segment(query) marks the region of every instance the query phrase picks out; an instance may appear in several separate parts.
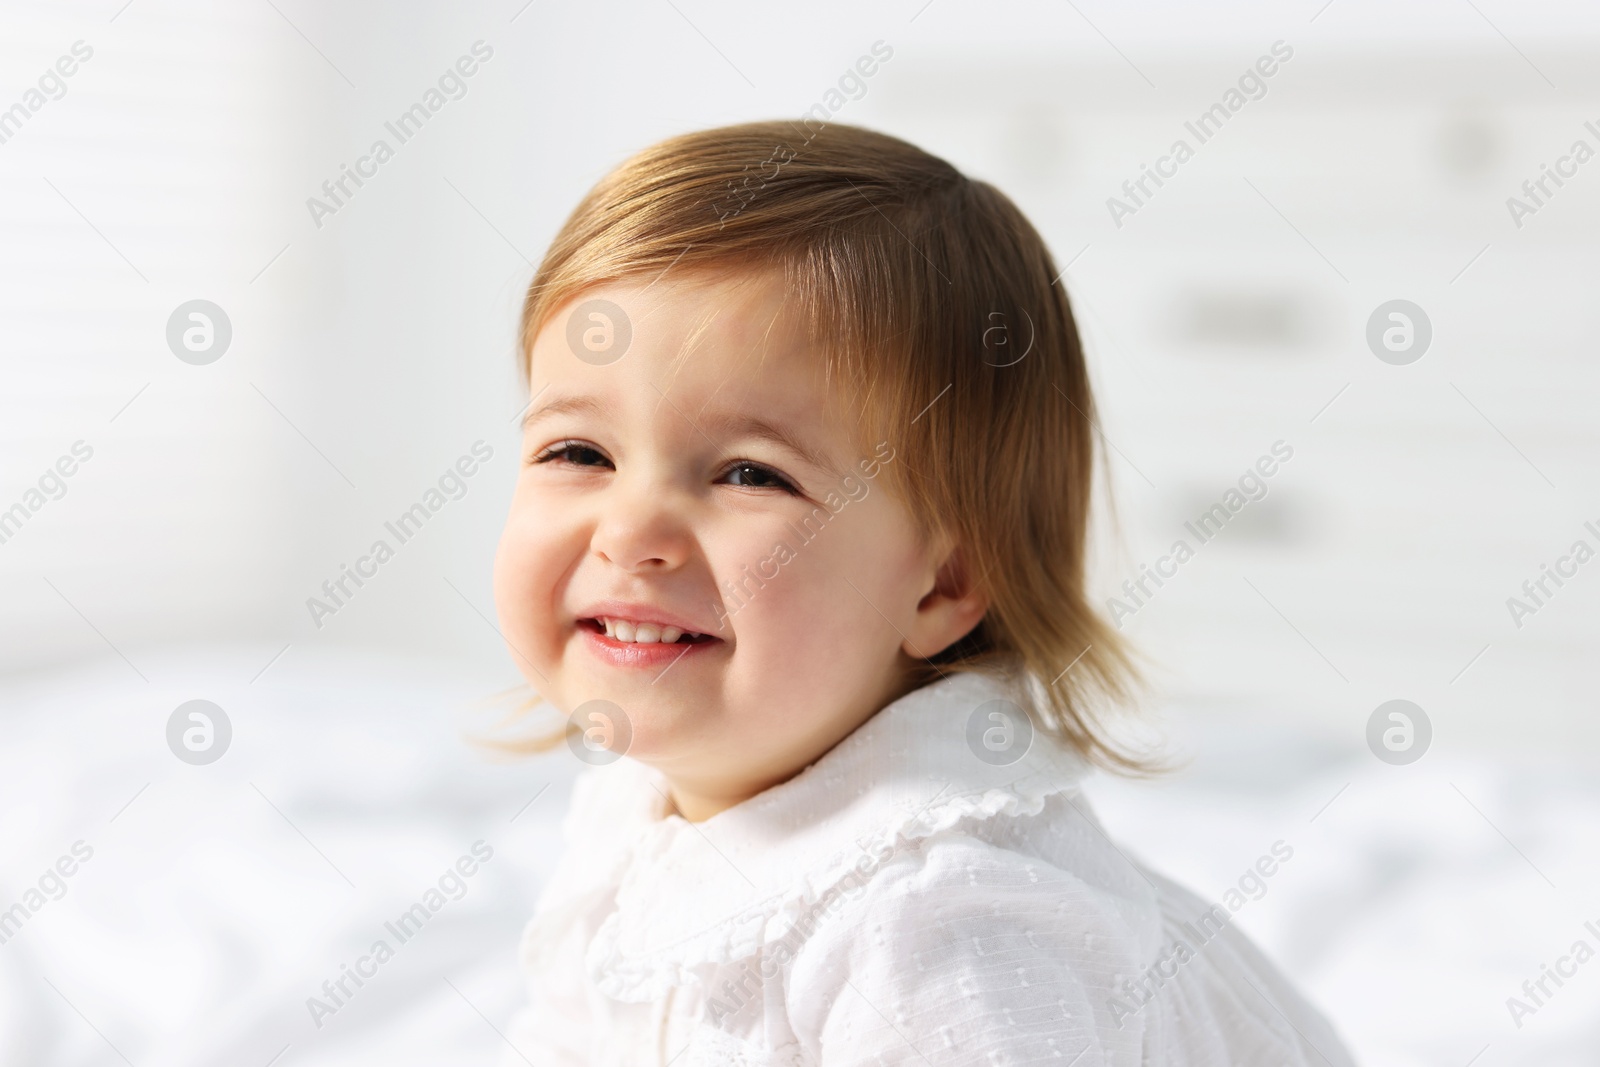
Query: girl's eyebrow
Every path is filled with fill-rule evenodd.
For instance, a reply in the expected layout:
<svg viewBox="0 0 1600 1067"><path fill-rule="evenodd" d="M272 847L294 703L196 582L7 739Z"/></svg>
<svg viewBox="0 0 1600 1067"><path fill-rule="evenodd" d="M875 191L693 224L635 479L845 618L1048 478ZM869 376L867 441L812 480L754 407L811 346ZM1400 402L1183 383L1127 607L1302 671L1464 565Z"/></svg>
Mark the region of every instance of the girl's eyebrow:
<svg viewBox="0 0 1600 1067"><path fill-rule="evenodd" d="M815 468L836 476L840 473L837 467L824 453L811 447L782 425L754 415L739 413L702 413L696 427L698 431L701 424L723 437L746 437L767 441L788 450ZM553 397L528 412L521 421L524 431L543 417L559 414L587 414L599 416L606 413L606 406L593 397L578 395Z"/></svg>
<svg viewBox="0 0 1600 1067"><path fill-rule="evenodd" d="M588 414L599 415L604 413L604 406L593 397L578 395L555 397L528 411L521 420L521 428L525 430L544 417L557 414Z"/></svg>
<svg viewBox="0 0 1600 1067"><path fill-rule="evenodd" d="M730 413L714 413L701 417L711 428L725 436L748 437L766 441L787 449L818 470L837 476L839 472L834 463L821 452L810 447L783 426L754 415Z"/></svg>

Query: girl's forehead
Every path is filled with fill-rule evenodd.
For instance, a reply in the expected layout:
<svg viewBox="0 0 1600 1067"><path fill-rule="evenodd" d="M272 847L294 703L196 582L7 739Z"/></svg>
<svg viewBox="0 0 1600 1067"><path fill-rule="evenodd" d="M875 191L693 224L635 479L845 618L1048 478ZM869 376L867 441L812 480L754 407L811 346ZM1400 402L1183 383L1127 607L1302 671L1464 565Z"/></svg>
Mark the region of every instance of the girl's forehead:
<svg viewBox="0 0 1600 1067"><path fill-rule="evenodd" d="M812 343L779 273L770 272L743 277L686 272L678 277L618 280L590 287L564 302L544 323L530 353L530 379L535 392L546 383L566 382L621 393L631 390L697 397L703 402L800 408L841 415L849 406L828 387L823 351Z"/></svg>
<svg viewBox="0 0 1600 1067"><path fill-rule="evenodd" d="M630 279L593 286L564 302L542 327L530 354L531 416L559 397L562 407L620 420L675 418L715 436L736 430L777 441L784 437L817 460L827 456L831 468L847 462L858 452L860 421L845 390L829 387L823 351L811 342L779 274L749 278L712 277L687 273L675 279Z"/></svg>

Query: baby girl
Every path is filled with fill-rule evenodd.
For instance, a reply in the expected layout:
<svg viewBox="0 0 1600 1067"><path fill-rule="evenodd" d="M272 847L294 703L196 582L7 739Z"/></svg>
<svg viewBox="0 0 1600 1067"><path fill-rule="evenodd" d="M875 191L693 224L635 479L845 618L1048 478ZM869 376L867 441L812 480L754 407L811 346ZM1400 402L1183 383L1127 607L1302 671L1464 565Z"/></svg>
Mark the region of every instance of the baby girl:
<svg viewBox="0 0 1600 1067"><path fill-rule="evenodd" d="M561 713L564 740L585 763L564 827L568 844L521 945L532 1001L509 1033L507 1063L622 1065L1062 1064L1349 1065L1336 1033L1215 906L1131 859L1107 838L1081 790L1092 767L1139 775L1157 765L1110 730L1135 683L1131 654L1085 594L1085 550L1095 455L1094 404L1070 306L1042 238L1006 196L906 142L857 128L769 122L674 137L627 160L589 191L554 240L528 290L520 328L529 399L518 483L496 562L496 600L508 647L541 702Z"/></svg>

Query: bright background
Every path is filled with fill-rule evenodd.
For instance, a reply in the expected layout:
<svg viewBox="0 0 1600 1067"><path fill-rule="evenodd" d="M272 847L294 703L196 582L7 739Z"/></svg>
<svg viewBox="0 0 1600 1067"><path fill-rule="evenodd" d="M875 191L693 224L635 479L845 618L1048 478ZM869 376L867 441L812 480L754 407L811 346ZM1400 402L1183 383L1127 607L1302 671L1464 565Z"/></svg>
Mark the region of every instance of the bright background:
<svg viewBox="0 0 1600 1067"><path fill-rule="evenodd" d="M495 764L463 740L481 701L519 680L491 624L490 559L514 475L515 315L534 262L585 188L637 147L680 130L806 112L880 39L894 55L834 117L902 135L1010 193L1049 239L1077 308L1097 383L1122 524L1097 573L1106 595L1158 556L1276 440L1295 452L1254 502L1126 626L1160 666L1154 704L1191 766L1159 786L1100 781L1090 795L1126 849L1215 899L1278 838L1296 855L1237 919L1326 1011L1367 1064L1591 1064L1600 1040L1600 962L1587 966L1518 1029L1505 1002L1600 921L1600 718L1595 712L1600 562L1583 567L1519 628L1505 602L1600 521L1600 367L1596 358L1600 162L1589 162L1519 228L1505 201L1600 124L1600 15L1589 5L1493 0L1169 3L823 3L784 10L708 0L436 4L8 0L0 14L0 110L12 106L80 39L94 54L0 149L0 509L10 508L80 439L94 454L0 549L0 910L81 838L95 854L0 952L0 1063L161 1065L493 1062L509 1014L522 1003L514 943L557 853L571 757ZM304 1003L480 838L496 857L345 1009L316 1029ZM338 615L315 627L304 603L480 439L495 457ZM1105 204L1280 39L1294 58L1136 214L1115 226ZM494 56L338 213L315 226L305 203L481 39ZM166 749L167 716L196 697L225 707L235 734L224 760L192 768ZM1395 697L1424 707L1435 733L1424 759L1390 767L1366 748L1368 716ZM172 309L200 297L226 309L234 340L213 365L180 363L164 340ZM1424 308L1434 340L1419 362L1389 366L1366 347L1367 317L1392 298Z"/></svg>

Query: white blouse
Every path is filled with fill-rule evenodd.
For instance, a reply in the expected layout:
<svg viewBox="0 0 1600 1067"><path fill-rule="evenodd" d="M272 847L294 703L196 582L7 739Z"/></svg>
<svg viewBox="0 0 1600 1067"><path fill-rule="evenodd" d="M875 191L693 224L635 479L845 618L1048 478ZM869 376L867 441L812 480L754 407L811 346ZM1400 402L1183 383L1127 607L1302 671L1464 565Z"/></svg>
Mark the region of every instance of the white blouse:
<svg viewBox="0 0 1600 1067"><path fill-rule="evenodd" d="M513 1022L506 1065L947 1065L1308 1065L1344 1067L1354 1062L1328 1023L1231 923L1231 914L1128 858L1108 839L1079 788L1090 767L1050 736L1035 735L1021 759L978 755L986 702L1018 698L996 677L966 671L949 675L888 705L796 777L697 824L670 813L661 774L627 757L579 777L564 829L568 847L524 934L521 952L533 1002Z"/></svg>

